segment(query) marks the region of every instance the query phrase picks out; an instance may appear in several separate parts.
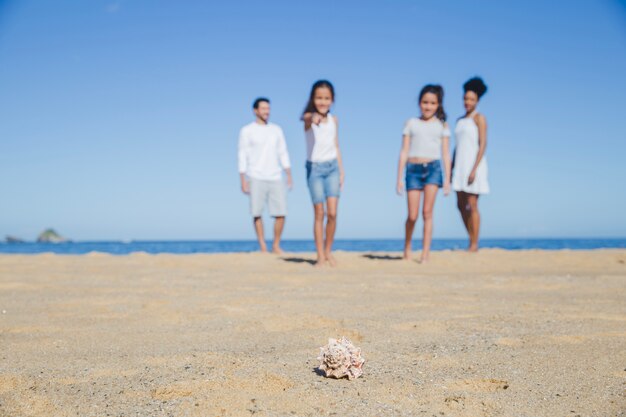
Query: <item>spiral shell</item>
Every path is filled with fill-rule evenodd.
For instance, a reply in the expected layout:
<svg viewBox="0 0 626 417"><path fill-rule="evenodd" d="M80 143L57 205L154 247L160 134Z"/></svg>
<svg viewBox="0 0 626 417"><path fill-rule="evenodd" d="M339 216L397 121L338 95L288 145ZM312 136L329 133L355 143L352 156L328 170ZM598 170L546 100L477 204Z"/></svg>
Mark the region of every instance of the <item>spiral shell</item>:
<svg viewBox="0 0 626 417"><path fill-rule="evenodd" d="M339 378L347 377L350 380L357 378L362 375L362 368L365 360L361 355L361 349L354 346L351 341L344 336L340 340L329 338L328 344L320 349L320 356L316 359L320 360L319 369L324 373L326 377Z"/></svg>

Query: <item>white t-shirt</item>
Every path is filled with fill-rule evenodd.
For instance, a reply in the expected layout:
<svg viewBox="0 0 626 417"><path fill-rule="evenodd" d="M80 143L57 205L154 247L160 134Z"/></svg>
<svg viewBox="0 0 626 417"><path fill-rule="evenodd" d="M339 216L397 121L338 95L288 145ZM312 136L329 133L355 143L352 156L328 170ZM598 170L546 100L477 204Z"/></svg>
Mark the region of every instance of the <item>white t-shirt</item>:
<svg viewBox="0 0 626 417"><path fill-rule="evenodd" d="M442 158L442 138L450 136L450 130L440 119L434 119L429 121L425 121L417 117L413 117L406 122L402 135L408 135L410 139L409 157L417 157L437 160Z"/></svg>
<svg viewBox="0 0 626 417"><path fill-rule="evenodd" d="M305 133L307 148L307 160L311 162L324 162L332 160L338 157L336 141L337 133L337 125L333 116L328 112L326 123L312 124L310 128Z"/></svg>
<svg viewBox="0 0 626 417"><path fill-rule="evenodd" d="M284 135L282 129L277 125L271 123L265 124L261 124L254 122L243 127L240 131L238 149L238 158L239 172L244 173L252 178L263 180L280 180L282 177L282 170L290 168L290 162Z"/></svg>

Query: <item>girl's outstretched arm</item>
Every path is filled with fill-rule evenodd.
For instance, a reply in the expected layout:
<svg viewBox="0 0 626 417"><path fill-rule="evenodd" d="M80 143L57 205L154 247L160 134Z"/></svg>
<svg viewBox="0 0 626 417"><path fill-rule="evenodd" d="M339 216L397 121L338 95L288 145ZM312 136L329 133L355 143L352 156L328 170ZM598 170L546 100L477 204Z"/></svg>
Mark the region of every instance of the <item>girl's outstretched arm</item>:
<svg viewBox="0 0 626 417"><path fill-rule="evenodd" d="M304 123L304 130L306 131L311 127L312 121L312 117L313 113L310 112L306 112L302 115L301 119Z"/></svg>
<svg viewBox="0 0 626 417"><path fill-rule="evenodd" d="M449 136L444 136L442 140L442 156L444 168L444 182L443 187L444 195L448 195L450 193L451 171L451 162L449 148L450 139ZM445 124L445 125L447 129L447 124Z"/></svg>
<svg viewBox="0 0 626 417"><path fill-rule="evenodd" d="M345 178L345 174L342 159L341 153L339 145L338 130L338 118L334 115L330 115L334 118L335 124L337 128L337 132L335 138L335 142L337 153L337 157L338 165L340 173L340 188L343 189L343 186Z"/></svg>
<svg viewBox="0 0 626 417"><path fill-rule="evenodd" d="M311 128L312 124L319 124L322 120L322 116L319 114L315 112L306 112L302 115L301 119L304 123L304 130L306 131Z"/></svg>
<svg viewBox="0 0 626 417"><path fill-rule="evenodd" d="M404 195L404 185L403 176L406 165L408 159L408 155L410 146L410 136L406 134L402 136L402 144L399 158L396 191L399 195Z"/></svg>
<svg viewBox="0 0 626 417"><path fill-rule="evenodd" d="M487 125L486 118L481 114L477 114L474 116L474 120L478 128L479 136L479 148L475 162L469 177L468 178L468 185L470 185L474 182L476 173L478 168L479 164L483 157L486 149L487 141Z"/></svg>

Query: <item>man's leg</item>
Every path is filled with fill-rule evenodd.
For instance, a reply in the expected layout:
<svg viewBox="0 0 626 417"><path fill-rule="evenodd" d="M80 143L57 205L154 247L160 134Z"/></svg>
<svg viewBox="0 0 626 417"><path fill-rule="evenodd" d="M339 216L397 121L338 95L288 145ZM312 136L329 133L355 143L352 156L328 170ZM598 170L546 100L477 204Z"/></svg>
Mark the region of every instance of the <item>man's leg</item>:
<svg viewBox="0 0 626 417"><path fill-rule="evenodd" d="M280 246L280 241L285 222L285 218L286 217L282 216L275 217L274 230L274 238L272 248L272 252L276 254L284 254Z"/></svg>
<svg viewBox="0 0 626 417"><path fill-rule="evenodd" d="M267 252L267 247L265 242L262 218L262 213L264 209L266 196L265 184L261 181L251 178L250 181L250 203L251 213L253 217L253 222L255 231L261 252Z"/></svg>
<svg viewBox="0 0 626 417"><path fill-rule="evenodd" d="M254 226L261 252L267 252L267 248L264 237L264 234L262 218L260 216L258 217L254 217Z"/></svg>
<svg viewBox="0 0 626 417"><path fill-rule="evenodd" d="M272 248L272 252L278 254L282 254L283 252L280 246L281 237L284 227L285 221L285 217L287 213L286 192L285 185L282 179L277 181L272 181L269 185L269 193L268 198L270 215L275 218L274 227L274 238Z"/></svg>

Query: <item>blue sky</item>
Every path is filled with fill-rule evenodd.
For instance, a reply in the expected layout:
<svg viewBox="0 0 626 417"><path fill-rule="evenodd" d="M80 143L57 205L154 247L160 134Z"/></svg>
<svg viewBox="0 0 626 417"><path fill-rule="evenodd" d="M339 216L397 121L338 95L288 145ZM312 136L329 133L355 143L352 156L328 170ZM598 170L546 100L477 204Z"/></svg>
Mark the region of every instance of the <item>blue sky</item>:
<svg viewBox="0 0 626 417"><path fill-rule="evenodd" d="M394 192L402 125L407 118L417 114L416 97L422 84L440 82L446 90L445 107L452 122L462 114L462 83L472 76L481 74L490 88L479 105L489 124L487 155L492 193L481 199L484 237L626 237L624 177L626 148L626 7L619 1L518 2L410 1L242 1L230 2L134 0L120 1L0 1L0 235L12 234L31 240L47 226L77 240L142 239L253 239L247 199L239 191L236 149L239 128L252 120L251 102L259 94L272 99L272 120L284 128L294 169L295 188L291 191L285 238L311 238L312 211L304 176L305 144L299 117L313 81L324 77L335 83L337 99L334 111L340 119L340 139L346 167L346 183L339 209L338 238L402 238L407 203ZM435 209L435 238L465 236L453 197L439 195Z"/></svg>

